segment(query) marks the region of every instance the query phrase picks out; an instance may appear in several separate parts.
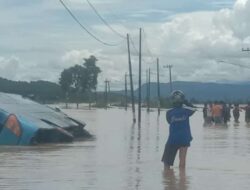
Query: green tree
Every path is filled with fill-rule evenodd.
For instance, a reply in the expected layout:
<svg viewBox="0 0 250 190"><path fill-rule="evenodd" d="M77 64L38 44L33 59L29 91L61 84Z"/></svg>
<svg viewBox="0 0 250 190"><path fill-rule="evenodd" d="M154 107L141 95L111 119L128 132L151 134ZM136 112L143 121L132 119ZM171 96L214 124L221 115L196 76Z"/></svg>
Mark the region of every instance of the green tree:
<svg viewBox="0 0 250 190"><path fill-rule="evenodd" d="M74 93L79 93L83 91L84 91L84 85L83 87L85 80L86 82L86 70L83 66L79 65L75 65L75 66L70 68L71 72L71 76L72 80L71 82L71 86L70 86Z"/></svg>
<svg viewBox="0 0 250 190"><path fill-rule="evenodd" d="M95 56L91 56L87 59L84 59L84 61L83 65L76 65L67 69L64 69L61 74L61 76L59 80L59 83L62 89L65 94L74 94L76 99L78 99L81 94L88 93L89 97L92 90L96 90L98 74L101 72L100 68L96 66L97 58L96 60Z"/></svg>
<svg viewBox="0 0 250 190"><path fill-rule="evenodd" d="M65 93L65 96L68 92L69 94L71 83L72 85L72 73L71 69L64 69L61 74L61 76L59 80L59 83L63 92Z"/></svg>
<svg viewBox="0 0 250 190"><path fill-rule="evenodd" d="M96 62L98 61L96 57L95 56L91 56L87 59L84 59L85 62L83 64L86 70L86 79L87 79L84 84L84 89L88 91L95 90L96 88L98 75L101 71L99 67L96 66Z"/></svg>
<svg viewBox="0 0 250 190"><path fill-rule="evenodd" d="M86 81L84 81L84 93L85 91L88 95L89 106L89 110L91 107L92 97L91 95L93 90L96 91L97 81L98 75L101 71L99 67L96 66L96 62L98 61L96 57L95 56L90 56L88 59L84 59L85 62L83 64L86 70Z"/></svg>

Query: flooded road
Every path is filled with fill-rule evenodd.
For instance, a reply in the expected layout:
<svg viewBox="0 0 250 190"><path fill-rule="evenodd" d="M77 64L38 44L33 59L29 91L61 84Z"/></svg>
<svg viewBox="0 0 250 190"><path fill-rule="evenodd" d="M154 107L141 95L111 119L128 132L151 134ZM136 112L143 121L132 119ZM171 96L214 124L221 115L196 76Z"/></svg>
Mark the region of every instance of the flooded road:
<svg viewBox="0 0 250 190"><path fill-rule="evenodd" d="M115 108L107 110L100 109L92 110L77 110L73 109L63 110L64 112L73 117L87 123L86 128L89 132L95 136L94 140L62 144L27 147L12 147L8 146L0 147L0 189L23 190L53 190L57 189L64 190L153 190L207 190L222 189L231 190L248 189L250 182L250 128L244 124L243 112L239 124L235 126L233 122L229 123L227 127L223 126L203 127L202 112L197 112L191 119L191 127L194 140L192 141L190 150L188 150L186 171L180 171L178 168L178 157L174 165L174 170L167 173L163 172L163 165L161 159L168 133L168 128L165 118L165 112L161 112L160 117L157 117L157 112L142 112L142 123L140 129L137 124L132 124L132 115L130 110L126 111L122 109Z"/></svg>

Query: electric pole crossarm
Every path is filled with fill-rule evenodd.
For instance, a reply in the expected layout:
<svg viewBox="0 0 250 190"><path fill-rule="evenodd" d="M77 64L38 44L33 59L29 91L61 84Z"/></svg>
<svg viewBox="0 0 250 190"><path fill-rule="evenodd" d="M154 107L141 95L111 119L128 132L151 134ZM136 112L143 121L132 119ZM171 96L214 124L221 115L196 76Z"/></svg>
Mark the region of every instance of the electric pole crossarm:
<svg viewBox="0 0 250 190"><path fill-rule="evenodd" d="M250 48L242 48L242 51L245 52L250 52Z"/></svg>

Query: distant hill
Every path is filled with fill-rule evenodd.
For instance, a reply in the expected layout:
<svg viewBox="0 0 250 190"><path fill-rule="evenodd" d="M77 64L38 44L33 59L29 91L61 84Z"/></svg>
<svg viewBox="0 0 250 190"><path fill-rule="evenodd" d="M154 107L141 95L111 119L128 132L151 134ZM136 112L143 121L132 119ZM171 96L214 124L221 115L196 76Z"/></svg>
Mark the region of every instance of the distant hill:
<svg viewBox="0 0 250 190"><path fill-rule="evenodd" d="M244 102L250 100L250 82L234 83L230 84L214 83L190 82L185 82L177 81L173 83L173 89L182 90L185 94L188 99L193 99L198 101L217 100L235 101ZM46 81L34 81L30 82L16 81L7 80L0 77L0 91L2 92L18 94L32 98L37 101L42 102L46 102L50 101L52 102L64 99L63 98L63 94L61 89L58 84ZM167 97L169 94L169 83L161 83L160 85L161 97ZM151 83L151 99L157 98L157 83ZM143 83L142 88L142 96L144 100L146 97L147 85ZM124 95L124 91L112 91L112 93L116 98L120 99L119 95ZM135 93L136 99L138 96L138 90L136 88ZM100 91L99 94L103 94ZM130 96L129 91L128 94Z"/></svg>
<svg viewBox="0 0 250 190"><path fill-rule="evenodd" d="M0 78L0 91L8 93L19 94L23 96L29 97L37 101L43 102L48 101L54 101L58 100L62 98L62 92L60 86L55 83L50 82L46 81L22 82L24 81L13 81L2 78Z"/></svg>
<svg viewBox="0 0 250 190"><path fill-rule="evenodd" d="M248 82L241 83L235 84L228 84L212 83L190 82L183 82L179 81L177 82L173 82L173 89L176 90L182 90L185 94L188 99L194 99L199 101L216 100L237 101L246 101L250 100L250 83ZM167 97L169 94L169 83L161 83L160 85L161 97ZM151 83L151 97L156 99L157 95L157 83ZM145 98L147 89L147 85L145 83L142 87L142 97ZM138 89L137 89L135 94L138 96Z"/></svg>

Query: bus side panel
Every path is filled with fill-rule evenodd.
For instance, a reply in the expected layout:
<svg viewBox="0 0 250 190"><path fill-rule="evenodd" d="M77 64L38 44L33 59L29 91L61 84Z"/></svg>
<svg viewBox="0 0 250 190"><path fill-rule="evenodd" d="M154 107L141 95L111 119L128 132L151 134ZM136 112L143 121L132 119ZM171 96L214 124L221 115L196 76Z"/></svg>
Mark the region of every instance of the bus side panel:
<svg viewBox="0 0 250 190"><path fill-rule="evenodd" d="M0 145L17 145L19 140L19 136L18 138L10 129L3 127L3 128L0 134Z"/></svg>

